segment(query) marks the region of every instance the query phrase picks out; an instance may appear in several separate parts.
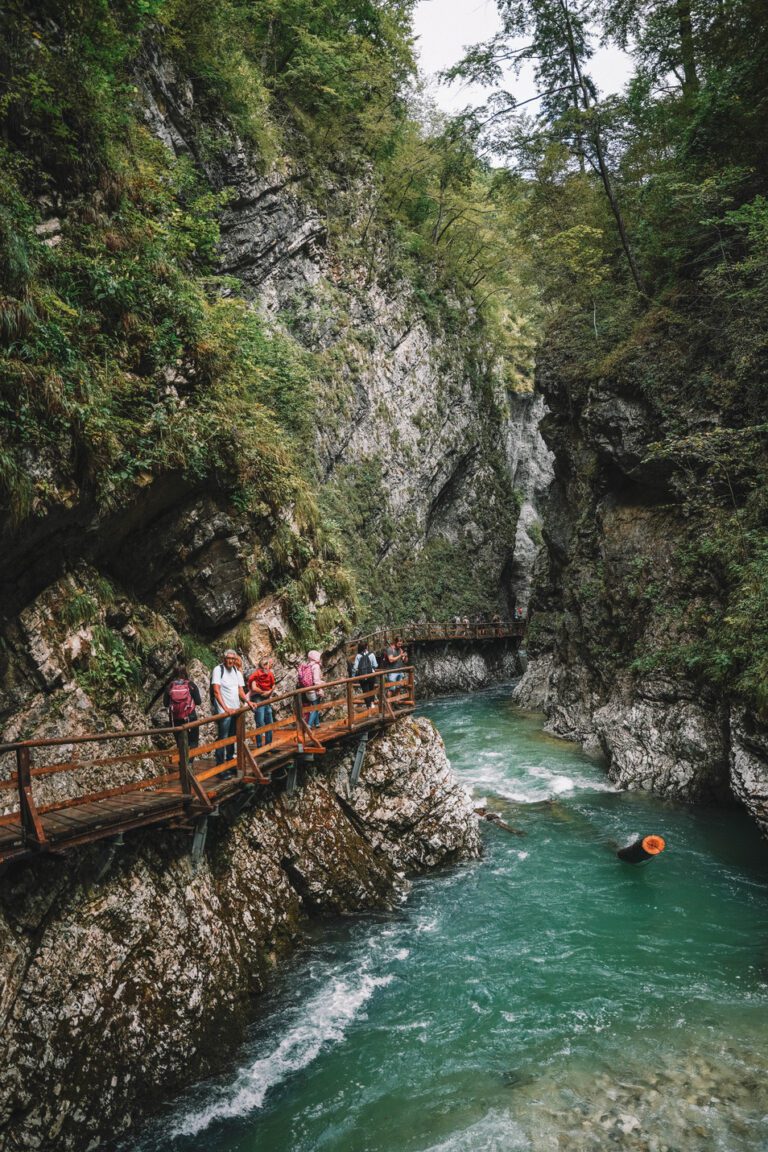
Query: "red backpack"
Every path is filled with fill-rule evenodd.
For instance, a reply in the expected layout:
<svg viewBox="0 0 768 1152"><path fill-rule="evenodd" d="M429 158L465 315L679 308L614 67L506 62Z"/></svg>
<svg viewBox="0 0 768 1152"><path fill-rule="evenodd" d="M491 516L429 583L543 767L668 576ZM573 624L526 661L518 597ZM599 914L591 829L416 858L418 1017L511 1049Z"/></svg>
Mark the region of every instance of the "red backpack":
<svg viewBox="0 0 768 1152"><path fill-rule="evenodd" d="M195 703L191 691L189 680L174 680L171 684L169 690L169 702L172 719L176 722L184 722L195 709Z"/></svg>
<svg viewBox="0 0 768 1152"><path fill-rule="evenodd" d="M297 682L299 687L311 687L314 683L312 665L308 662L303 662L298 665L297 674Z"/></svg>

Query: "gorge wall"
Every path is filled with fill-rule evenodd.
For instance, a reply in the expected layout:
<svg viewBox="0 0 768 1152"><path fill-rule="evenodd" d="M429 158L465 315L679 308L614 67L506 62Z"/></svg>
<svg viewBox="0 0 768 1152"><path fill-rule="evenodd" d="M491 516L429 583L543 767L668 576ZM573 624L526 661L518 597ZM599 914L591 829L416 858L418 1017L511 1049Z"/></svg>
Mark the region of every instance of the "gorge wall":
<svg viewBox="0 0 768 1152"><path fill-rule="evenodd" d="M67 723L158 720L157 703L175 654L182 651L201 681L223 643L236 645L250 664L263 652L278 650L281 683L303 647L335 649L354 603L353 580L369 623L483 609L508 615L514 603L525 604L540 537L536 504L550 480L550 458L538 432L541 402L528 386L510 387L510 359L526 348L500 350L472 299L434 288L433 299L402 269L380 235L370 253L342 243L330 202L342 202L349 217L364 218L379 195L371 175L322 170L301 152L280 155L268 170L257 146L216 114L181 67L147 35L132 62L139 182L171 183L177 170L204 192L195 227L210 227L211 266L203 284L164 284L170 251L152 287L142 285L126 209L100 191L84 197L57 186L38 196L24 236L33 269L55 281L96 250L91 276L134 277L130 292L200 293L193 305L204 314L203 329L183 343L186 314L150 324L177 324L176 354L132 353L114 395L90 395L87 419L78 414L51 433L50 413L38 410L36 446L18 443L18 466L30 506L20 524L11 499L2 526L4 645L0 654L0 712L10 737L63 731ZM143 200L136 202L147 230L179 228L177 203L161 226ZM120 349L138 323L139 298L119 314ZM52 630L55 658L39 637ZM121 431L112 443L100 421Z"/></svg>
<svg viewBox="0 0 768 1152"><path fill-rule="evenodd" d="M481 297L455 278L442 253L444 205L417 188L412 224L395 213L405 195L376 153L407 146L432 156L398 94L409 68L407 38L393 25L358 29L339 5L339 89L306 80L285 95L280 68L267 70L275 26L254 45L231 5L179 5L163 25L157 5L84 6L78 13L40 1L15 14L3 47L4 101L0 194L1 432L0 579L2 583L0 710L4 740L113 730L116 754L132 748L120 733L164 723L162 692L180 654L203 692L222 646L236 645L248 664L274 652L279 690L293 688L300 651L322 647L327 671L341 670L340 640L355 622L498 609L524 602L538 541L535 502L548 483L549 457L537 432L540 404L529 387L527 342L506 299L498 310L513 336L501 348ZM478 833L468 800L452 780L438 736L424 721L408 721L371 743L360 789L348 787L349 755L333 757L290 798L265 790L243 812L222 812L195 869L187 833L167 831L6 869L0 896L3 1046L0 1146L71 1150L112 1141L161 1099L226 1058L282 953L299 942L305 918L391 906L407 889L406 873L477 855ZM83 789L123 784L126 776L110 770L79 774ZM42 801L68 798L63 773L35 786ZM350 68L380 52L374 79ZM42 113L32 89L56 93ZM368 139L381 119L387 128L374 149Z"/></svg>
<svg viewBox="0 0 768 1152"><path fill-rule="evenodd" d="M546 501L545 522L546 555L539 563L529 648L534 658L515 693L523 707L546 710L550 730L606 757L610 778L623 787L649 789L662 796L707 802L743 803L766 831L767 732L756 708L740 697L735 682L718 684L702 675L702 649L714 657L736 623L727 613L728 590L695 555L695 547L715 538L716 525L704 526L685 501L673 468L652 449L686 420L689 433L719 424L719 414L687 410L667 392L665 406L638 383L637 371L623 360L613 376L580 377L560 359L557 340L541 355L538 382L549 411L542 429L554 456L555 479ZM671 349L660 336L652 361L654 367Z"/></svg>
<svg viewBox="0 0 768 1152"><path fill-rule="evenodd" d="M330 222L317 205L319 190L310 173L290 161L286 169L260 176L258 159L238 142L220 152L214 165L201 160L211 185L230 191L221 222L220 273L235 278L245 298L332 371L318 380L306 401L313 414L313 452L322 505L338 524L347 541L349 562L380 613L390 618L434 614L438 601L466 599L471 586L476 597L509 613L515 601L525 602L536 545L528 532L538 522L535 503L551 479L549 457L537 430L542 407L532 388L511 391L504 357L472 306L447 298L444 314L428 313L413 283L396 271L391 253L374 251L375 271L344 254L329 236ZM199 154L200 117L191 85L171 62L150 54L144 59L141 80L145 118L154 135L179 156ZM338 182L330 191L360 216L369 211L373 189L364 181Z"/></svg>

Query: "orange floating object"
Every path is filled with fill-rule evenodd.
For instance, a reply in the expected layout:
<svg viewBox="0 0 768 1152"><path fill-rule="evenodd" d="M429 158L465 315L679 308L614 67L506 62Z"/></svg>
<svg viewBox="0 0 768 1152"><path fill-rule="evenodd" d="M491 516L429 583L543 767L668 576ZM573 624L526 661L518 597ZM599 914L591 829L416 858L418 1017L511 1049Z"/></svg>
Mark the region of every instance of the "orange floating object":
<svg viewBox="0 0 768 1152"><path fill-rule="evenodd" d="M660 835L648 835L637 839L617 852L618 857L625 862L636 864L644 863L663 852L666 846L665 840Z"/></svg>

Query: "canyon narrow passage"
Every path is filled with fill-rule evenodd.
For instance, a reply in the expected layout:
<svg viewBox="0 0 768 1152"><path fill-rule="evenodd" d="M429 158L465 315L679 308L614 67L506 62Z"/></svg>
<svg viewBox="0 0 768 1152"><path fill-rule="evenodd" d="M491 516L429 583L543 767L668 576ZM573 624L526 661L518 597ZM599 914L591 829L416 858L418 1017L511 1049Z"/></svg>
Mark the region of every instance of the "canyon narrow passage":
<svg viewBox="0 0 768 1152"><path fill-rule="evenodd" d="M209 1152L316 1152L451 1152L480 1148L527 1152L613 1148L685 1152L751 1152L768 1138L765 1033L768 1018L766 864L758 831L742 812L688 808L643 794L613 791L600 765L541 731L540 721L512 708L507 689L498 688L470 697L455 697L422 707L443 734L454 769L473 793L525 837L485 824L485 858L419 881L407 902L393 913L376 914L323 929L288 969L230 1073L183 1096L132 1152L187 1152L204 1145ZM619 863L611 844L651 830L664 835L668 851L644 868Z"/></svg>

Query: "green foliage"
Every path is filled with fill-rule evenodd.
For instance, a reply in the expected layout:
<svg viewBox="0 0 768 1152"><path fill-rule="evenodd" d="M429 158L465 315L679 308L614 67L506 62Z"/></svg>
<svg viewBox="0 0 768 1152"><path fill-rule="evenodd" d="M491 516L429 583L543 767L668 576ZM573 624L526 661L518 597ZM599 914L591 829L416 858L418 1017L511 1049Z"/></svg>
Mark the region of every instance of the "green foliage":
<svg viewBox="0 0 768 1152"><path fill-rule="evenodd" d="M207 645L191 634L183 634L181 638L182 642L182 654L184 662L188 665L193 661L200 661L207 669L212 670L218 662L217 654Z"/></svg>
<svg viewBox="0 0 768 1152"><path fill-rule="evenodd" d="M185 74L195 77L196 96L204 119L224 118L239 135L254 145L268 167L278 161L282 126L288 124L293 147L322 172L330 159L345 166L384 147L394 124L404 114L399 90L415 69L408 20L413 0L261 0L256 6L249 0L213 0L204 6L193 0L163 0L158 9L158 28L165 46L177 59ZM214 154L225 141L221 139L208 142Z"/></svg>
<svg viewBox="0 0 768 1152"><path fill-rule="evenodd" d="M25 244L5 265L5 288L23 292L0 299L9 339L0 353L0 426L3 432L0 475L11 520L17 524L31 514L43 515L55 503L70 505L81 490L92 490L102 508L119 508L161 473L175 468L193 479L212 473L220 486L231 491L242 509L282 510L293 504L302 529L312 535L315 507L289 450L287 434L298 447L307 441L312 411L312 386L307 357L285 336L267 331L263 321L241 300L210 297L205 278L218 235L216 213L222 200L201 188L187 164L170 161L161 148L139 131L133 138L134 172L123 181L120 199L112 212L94 215L88 203L74 203L57 246L49 249L34 237L31 214L17 186L6 180L3 204ZM30 452L42 463L31 475L26 463ZM311 461L302 460L301 469L311 473Z"/></svg>
<svg viewBox="0 0 768 1152"><path fill-rule="evenodd" d="M324 492L324 507L339 527L346 542L346 565L355 572L360 588L360 623L402 623L422 617L432 620L448 620L452 615L497 611L498 574L515 531L520 502L500 464L499 471L476 477L472 488L476 501L476 523L485 541L482 547L469 549L447 526L435 526L423 547L415 548L411 542L419 537L418 527L407 515L395 520L387 510L380 460L373 458L340 468L332 485Z"/></svg>
<svg viewBox="0 0 768 1152"><path fill-rule="evenodd" d="M76 627L83 623L87 624L92 623L97 616L100 607L98 601L86 591L78 588L71 596L67 598L61 607L60 614L62 621L70 627Z"/></svg>
<svg viewBox="0 0 768 1152"><path fill-rule="evenodd" d="M93 693L100 701L118 703L120 695L135 689L141 683L142 663L137 653L130 651L122 636L103 625L96 625L93 630L93 646L87 670L80 676L86 691Z"/></svg>
<svg viewBox="0 0 768 1152"><path fill-rule="evenodd" d="M586 521L595 519L587 493L610 491L617 481L600 459L580 458L578 481L570 495L585 514L565 601L580 621L586 658L607 675L631 663L638 676L662 669L693 678L722 695L734 696L766 712L767 643L761 623L768 593L768 450L768 154L763 79L768 60L764 6L755 0L686 0L671 6L648 0L605 0L592 9L548 0L499 0L501 31L495 39L472 50L458 71L498 82L511 47L518 63L531 62L542 97L533 110L516 108L501 90L493 94L485 111L489 125L481 132L476 117L464 123L514 169L505 179L515 200L517 235L536 248L535 280L546 303L547 329L542 358L563 418L579 426L595 392L643 402L657 437L641 473L623 478L627 499L669 505L669 528L678 545L670 570L655 570L649 556L641 569L624 572L621 589L612 589L595 565L596 543ZM603 100L588 74L597 36L622 45L635 65L626 92ZM591 568L588 581L571 575L588 555Z"/></svg>
<svg viewBox="0 0 768 1152"><path fill-rule="evenodd" d="M261 581L256 577L251 577L245 583L244 590L246 602L249 607L253 606L258 603L261 593Z"/></svg>

